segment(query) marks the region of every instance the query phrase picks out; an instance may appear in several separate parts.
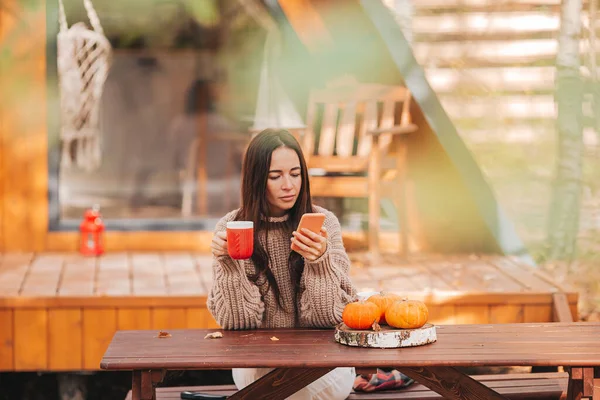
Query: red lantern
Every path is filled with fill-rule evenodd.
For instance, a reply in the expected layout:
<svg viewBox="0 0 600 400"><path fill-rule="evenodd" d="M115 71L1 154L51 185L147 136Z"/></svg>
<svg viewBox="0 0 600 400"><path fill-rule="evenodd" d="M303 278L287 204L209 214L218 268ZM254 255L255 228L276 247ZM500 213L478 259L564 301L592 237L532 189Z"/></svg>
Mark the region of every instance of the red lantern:
<svg viewBox="0 0 600 400"><path fill-rule="evenodd" d="M103 243L103 234L105 227L98 208L96 207L88 210L84 213L84 218L80 226L80 253L87 256L96 256L100 255L104 252Z"/></svg>

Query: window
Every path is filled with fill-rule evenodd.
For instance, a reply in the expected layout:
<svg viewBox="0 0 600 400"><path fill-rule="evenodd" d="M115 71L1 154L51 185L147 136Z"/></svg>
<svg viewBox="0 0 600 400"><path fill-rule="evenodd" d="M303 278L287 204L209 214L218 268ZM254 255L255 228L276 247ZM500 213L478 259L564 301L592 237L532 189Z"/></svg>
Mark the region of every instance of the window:
<svg viewBox="0 0 600 400"><path fill-rule="evenodd" d="M239 205L240 172L244 148L250 138L249 129L253 122L265 32L237 1L205 0L126 2L113 0L93 2L105 34L112 46L112 60L101 98L97 144L84 141L65 146L61 140L61 110L58 94L57 48L58 14L55 1L48 1L48 65L49 101L50 185L50 213L52 229L71 228L78 225L85 209L98 205L109 227L124 229L155 228L159 229L212 228L215 220ZM69 25L88 20L81 0L63 0ZM100 151L99 164L92 168L82 167L95 149Z"/></svg>

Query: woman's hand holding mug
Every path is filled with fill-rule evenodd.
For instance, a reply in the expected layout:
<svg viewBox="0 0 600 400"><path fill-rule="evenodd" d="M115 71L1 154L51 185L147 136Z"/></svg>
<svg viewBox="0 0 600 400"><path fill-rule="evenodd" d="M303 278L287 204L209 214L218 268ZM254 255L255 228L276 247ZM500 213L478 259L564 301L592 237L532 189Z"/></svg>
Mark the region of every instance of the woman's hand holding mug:
<svg viewBox="0 0 600 400"><path fill-rule="evenodd" d="M216 257L227 255L228 253L227 233L224 231L220 232L216 232L213 237L211 245L211 250L212 254Z"/></svg>

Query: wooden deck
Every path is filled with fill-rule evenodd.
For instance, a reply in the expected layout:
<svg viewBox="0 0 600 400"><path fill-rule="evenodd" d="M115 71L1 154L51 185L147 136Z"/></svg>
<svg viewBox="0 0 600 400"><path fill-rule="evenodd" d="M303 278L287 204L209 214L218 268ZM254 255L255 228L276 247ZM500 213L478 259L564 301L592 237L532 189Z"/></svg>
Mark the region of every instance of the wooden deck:
<svg viewBox="0 0 600 400"><path fill-rule="evenodd" d="M121 329L147 329L212 328L218 326L206 308L206 297L212 281L211 255L191 253L112 253L99 258L85 258L75 253L61 254L7 254L0 254L0 371L42 371L97 370L102 356L115 331ZM572 290L553 282L551 278L532 268L505 257L443 256L422 256L401 263L393 256L385 257L375 265L366 262L363 255L353 254L352 274L354 283L360 291L388 290L426 301L433 323L481 323L546 322L554 320L553 295L564 293L573 316L577 315L577 294Z"/></svg>

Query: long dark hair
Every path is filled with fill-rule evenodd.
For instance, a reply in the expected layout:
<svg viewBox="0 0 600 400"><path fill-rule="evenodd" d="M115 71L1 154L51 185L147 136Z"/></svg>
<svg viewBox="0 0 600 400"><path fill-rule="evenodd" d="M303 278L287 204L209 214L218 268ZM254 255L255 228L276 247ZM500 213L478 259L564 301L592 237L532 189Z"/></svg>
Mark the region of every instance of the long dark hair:
<svg viewBox="0 0 600 400"><path fill-rule="evenodd" d="M271 288L280 308L284 309L281 298L279 287L269 266L270 257L268 253L259 241L259 232L263 232L268 239L270 224L268 220L269 206L266 196L268 175L273 151L282 147L286 147L295 151L299 158L301 170L301 189L295 204L288 212L289 218L283 225L283 229L291 236L292 231L296 228L303 214L313 211L307 168L302 150L297 140L289 131L282 129L265 129L254 137L249 144L245 154L242 170L242 190L241 207L235 219L254 221L254 250L252 258L255 268L255 273L247 277L256 284L262 275L268 282L267 291ZM288 261L292 283L297 293L304 267L304 259L297 253L290 250ZM298 302L294 301L294 310Z"/></svg>

